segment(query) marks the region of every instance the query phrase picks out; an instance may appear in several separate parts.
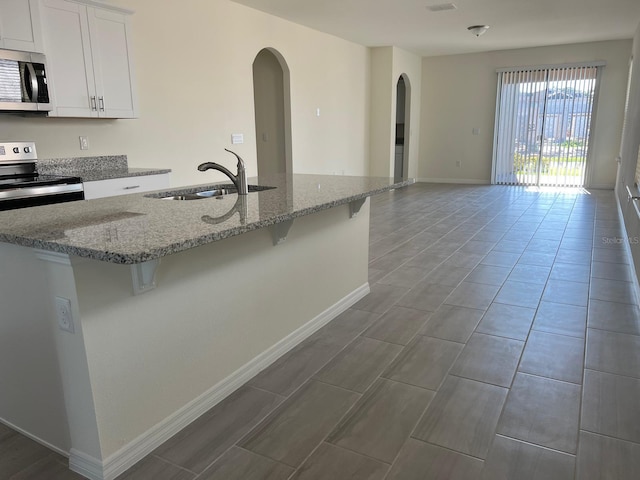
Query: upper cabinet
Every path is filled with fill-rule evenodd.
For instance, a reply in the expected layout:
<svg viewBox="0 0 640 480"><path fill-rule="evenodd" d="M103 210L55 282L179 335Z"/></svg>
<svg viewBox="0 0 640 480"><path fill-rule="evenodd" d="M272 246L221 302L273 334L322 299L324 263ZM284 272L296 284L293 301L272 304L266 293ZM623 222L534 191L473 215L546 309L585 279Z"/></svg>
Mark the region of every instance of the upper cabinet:
<svg viewBox="0 0 640 480"><path fill-rule="evenodd" d="M42 53L42 42L38 0L0 0L0 48Z"/></svg>
<svg viewBox="0 0 640 480"><path fill-rule="evenodd" d="M42 0L41 11L45 53L48 61L48 76L54 109L48 116L70 117L131 118L137 117L137 101L135 93L130 39L131 33L129 12L88 1L66 0Z"/></svg>

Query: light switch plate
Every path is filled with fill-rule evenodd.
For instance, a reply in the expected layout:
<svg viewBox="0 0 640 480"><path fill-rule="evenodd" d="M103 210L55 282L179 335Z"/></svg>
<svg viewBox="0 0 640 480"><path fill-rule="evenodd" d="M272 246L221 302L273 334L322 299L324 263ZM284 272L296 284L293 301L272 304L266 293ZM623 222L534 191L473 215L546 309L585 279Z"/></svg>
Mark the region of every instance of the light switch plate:
<svg viewBox="0 0 640 480"><path fill-rule="evenodd" d="M240 134L232 134L231 137L231 143L234 144L242 144L244 143L244 139L243 134L239 133Z"/></svg>

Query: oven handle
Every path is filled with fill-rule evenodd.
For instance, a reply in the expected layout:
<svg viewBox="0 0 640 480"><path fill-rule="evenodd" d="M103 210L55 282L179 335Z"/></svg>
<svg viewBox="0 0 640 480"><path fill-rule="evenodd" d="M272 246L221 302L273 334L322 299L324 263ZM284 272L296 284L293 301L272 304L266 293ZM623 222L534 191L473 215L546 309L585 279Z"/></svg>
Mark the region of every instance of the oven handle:
<svg viewBox="0 0 640 480"><path fill-rule="evenodd" d="M24 64L29 72L29 77L30 77L29 81L31 85L31 95L30 102L36 103L38 99L39 88L36 73L33 64L29 62L29 63Z"/></svg>
<svg viewBox="0 0 640 480"><path fill-rule="evenodd" d="M30 187L24 187L0 191L0 200L18 199L38 197L49 195L55 195L79 192L83 192L83 184L72 184Z"/></svg>

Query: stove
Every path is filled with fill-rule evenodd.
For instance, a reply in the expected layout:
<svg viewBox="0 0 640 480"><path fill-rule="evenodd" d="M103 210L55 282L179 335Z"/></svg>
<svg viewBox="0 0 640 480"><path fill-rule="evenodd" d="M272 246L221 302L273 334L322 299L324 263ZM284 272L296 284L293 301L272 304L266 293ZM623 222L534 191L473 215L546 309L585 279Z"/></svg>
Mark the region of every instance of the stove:
<svg viewBox="0 0 640 480"><path fill-rule="evenodd" d="M69 176L41 175L37 173L37 156L34 142L6 142L0 144L0 210L6 210L34 206L59 203L84 199L82 178Z"/></svg>

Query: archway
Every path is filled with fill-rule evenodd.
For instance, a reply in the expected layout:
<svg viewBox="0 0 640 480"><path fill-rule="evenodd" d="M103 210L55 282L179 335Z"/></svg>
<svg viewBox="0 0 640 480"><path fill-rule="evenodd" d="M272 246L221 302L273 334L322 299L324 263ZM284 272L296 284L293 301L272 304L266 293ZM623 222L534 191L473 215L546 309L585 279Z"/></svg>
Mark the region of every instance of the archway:
<svg viewBox="0 0 640 480"><path fill-rule="evenodd" d="M291 117L290 94L290 79L289 70L285 60L277 50L270 48L264 48L256 56L253 63L253 78L256 140L258 175L265 175L277 173L292 173L291 146Z"/></svg>
<svg viewBox="0 0 640 480"><path fill-rule="evenodd" d="M405 73L399 77L396 87L396 113L395 136L395 145L394 166L393 170L395 178L408 178L409 143L410 125L410 104L411 90L409 80Z"/></svg>

